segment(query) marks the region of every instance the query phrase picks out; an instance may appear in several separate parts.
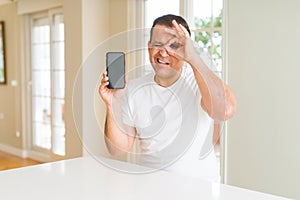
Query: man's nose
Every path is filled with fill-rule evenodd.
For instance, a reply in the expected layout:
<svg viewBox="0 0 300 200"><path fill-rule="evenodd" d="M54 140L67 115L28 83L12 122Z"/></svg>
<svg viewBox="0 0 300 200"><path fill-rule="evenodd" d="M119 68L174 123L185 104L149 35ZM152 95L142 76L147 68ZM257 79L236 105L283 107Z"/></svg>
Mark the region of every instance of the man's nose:
<svg viewBox="0 0 300 200"><path fill-rule="evenodd" d="M161 56L165 57L168 56L168 53L165 47L162 47L159 52Z"/></svg>

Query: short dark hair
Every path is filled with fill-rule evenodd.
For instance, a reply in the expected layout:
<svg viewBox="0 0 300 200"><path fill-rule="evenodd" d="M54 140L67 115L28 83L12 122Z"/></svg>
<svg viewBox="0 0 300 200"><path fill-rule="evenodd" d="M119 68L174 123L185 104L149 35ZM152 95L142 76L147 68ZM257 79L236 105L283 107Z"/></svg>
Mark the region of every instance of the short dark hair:
<svg viewBox="0 0 300 200"><path fill-rule="evenodd" d="M171 14L167 14L157 18L158 19L155 19L151 28L150 35L150 40L151 42L153 31L153 29L155 25L161 25L172 28L173 26L172 21L175 20L176 20L177 23L182 25L182 26L186 28L190 36L191 36L191 32L187 23L183 17Z"/></svg>

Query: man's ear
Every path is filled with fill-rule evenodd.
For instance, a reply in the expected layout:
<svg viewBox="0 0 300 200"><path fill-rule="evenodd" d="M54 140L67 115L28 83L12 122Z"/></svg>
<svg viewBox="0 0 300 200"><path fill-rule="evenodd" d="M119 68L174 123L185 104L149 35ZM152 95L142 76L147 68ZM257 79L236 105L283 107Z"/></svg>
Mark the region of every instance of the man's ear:
<svg viewBox="0 0 300 200"><path fill-rule="evenodd" d="M150 41L148 41L148 53L150 53Z"/></svg>

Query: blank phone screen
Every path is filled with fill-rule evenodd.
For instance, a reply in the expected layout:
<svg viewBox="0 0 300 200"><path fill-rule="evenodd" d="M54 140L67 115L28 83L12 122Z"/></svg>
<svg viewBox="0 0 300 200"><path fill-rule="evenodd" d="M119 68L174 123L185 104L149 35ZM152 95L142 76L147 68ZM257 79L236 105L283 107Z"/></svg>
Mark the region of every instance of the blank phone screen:
<svg viewBox="0 0 300 200"><path fill-rule="evenodd" d="M109 81L109 83L108 88L115 89L120 89L125 87L125 82L124 78L125 70L125 54L122 52L108 52L106 55L106 60L107 70Z"/></svg>

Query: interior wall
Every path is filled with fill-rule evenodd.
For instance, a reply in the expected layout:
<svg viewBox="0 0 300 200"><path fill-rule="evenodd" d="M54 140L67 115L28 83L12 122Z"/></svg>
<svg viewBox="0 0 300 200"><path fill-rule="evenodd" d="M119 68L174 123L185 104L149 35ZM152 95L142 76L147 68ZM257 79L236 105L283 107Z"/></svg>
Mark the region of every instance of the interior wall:
<svg viewBox="0 0 300 200"><path fill-rule="evenodd" d="M38 0L17 0L18 12L18 14L23 14L28 13L39 12L39 11L47 9L56 7L59 5L61 5L64 0L42 0L44 1Z"/></svg>
<svg viewBox="0 0 300 200"><path fill-rule="evenodd" d="M110 50L119 51L124 47L124 43L126 43L126 39L121 41L121 43L113 46L109 39L127 30L127 1L121 0L90 0L83 3L83 11L87 11L83 15L84 33L83 48L87 53L84 60L82 69L83 79L83 140L85 155L93 155L111 157L107 150L104 139L104 127L106 112L106 108L99 95L97 89L100 83L101 75L105 68L105 53ZM126 159L122 157L121 159Z"/></svg>
<svg viewBox="0 0 300 200"><path fill-rule="evenodd" d="M105 64L100 62L106 56L103 54L97 54L99 48L101 48L101 44L110 36L110 5L111 1L107 0L88 0L82 2L83 10L82 16L83 22L83 55L84 59L82 64L83 86L83 120L82 118L83 125L82 134L83 132L82 140L84 147L84 155L90 156L91 155L103 155L109 157L109 155L106 149L103 132L104 128L105 112L105 105L103 104L97 91L98 81L100 79L100 75ZM95 120L97 116L101 120L99 121Z"/></svg>
<svg viewBox="0 0 300 200"><path fill-rule="evenodd" d="M83 55L85 59L86 59L93 49L95 49L101 42L109 37L110 33L110 22L108 19L110 18L110 14L109 9L110 1L108 0L84 0L86 1L82 1L82 13L83 47Z"/></svg>
<svg viewBox="0 0 300 200"><path fill-rule="evenodd" d="M82 156L82 143L80 139L82 127L78 124L75 123L74 119L73 106L76 106L77 110L81 110L82 106L82 100L77 98L77 101L73 102L73 95L74 89L78 90L81 95L82 91L82 85L77 85L78 87L74 88L77 75L81 65L83 58L83 48L82 42L83 38L82 11L82 0L64 0L63 5L64 18L65 28L65 53L66 75L66 93L65 99L66 103L65 112L66 134L66 148L67 158ZM76 113L80 115L83 113Z"/></svg>
<svg viewBox="0 0 300 200"><path fill-rule="evenodd" d="M292 0L287 1L283 0L228 0L228 71L228 77L229 83L236 95L238 104L237 115L228 123L227 148L227 183L233 185L296 199L300 199L299 187L300 183L300 160L299 153L300 129L298 125L300 108L300 93L299 86L300 62L299 58L300 46L300 28L299 24L300 14L298 10L300 6L300 1Z"/></svg>
<svg viewBox="0 0 300 200"><path fill-rule="evenodd" d="M127 10L128 4L128 0L110 0L110 13L109 17L110 27L110 33L111 37L112 35L120 33L127 30L128 26L128 18L127 20L128 15Z"/></svg>
<svg viewBox="0 0 300 200"><path fill-rule="evenodd" d="M22 128L21 115L20 86L20 60L18 59L19 55L19 20L16 14L17 10L16 3L9 3L11 4L0 5L0 21L4 21L5 25L5 40L6 62L6 74L7 82L4 86L0 84L0 112L1 116L0 123L0 145L9 146L19 149L23 148L22 147L22 137L21 133ZM17 81L16 87L11 84L13 80ZM18 138L16 132L20 133Z"/></svg>

